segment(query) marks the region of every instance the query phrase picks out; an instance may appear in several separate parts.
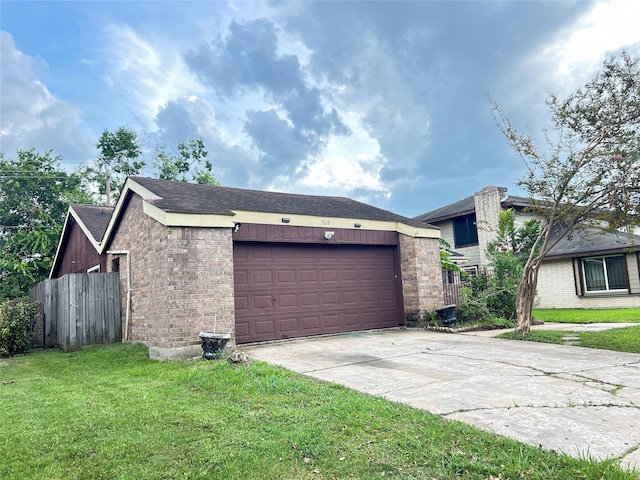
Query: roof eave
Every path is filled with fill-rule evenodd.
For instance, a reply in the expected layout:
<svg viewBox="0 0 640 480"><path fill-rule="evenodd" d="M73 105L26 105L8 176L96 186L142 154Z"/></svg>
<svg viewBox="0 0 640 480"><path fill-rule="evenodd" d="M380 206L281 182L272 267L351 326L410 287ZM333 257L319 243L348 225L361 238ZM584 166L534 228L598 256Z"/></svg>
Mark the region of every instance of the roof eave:
<svg viewBox="0 0 640 480"><path fill-rule="evenodd" d="M620 247L609 249L588 250L576 252L570 252L553 255L545 255L542 261L572 258L579 258L602 255L610 255L624 253L631 253L640 252L640 245L635 246L625 247Z"/></svg>

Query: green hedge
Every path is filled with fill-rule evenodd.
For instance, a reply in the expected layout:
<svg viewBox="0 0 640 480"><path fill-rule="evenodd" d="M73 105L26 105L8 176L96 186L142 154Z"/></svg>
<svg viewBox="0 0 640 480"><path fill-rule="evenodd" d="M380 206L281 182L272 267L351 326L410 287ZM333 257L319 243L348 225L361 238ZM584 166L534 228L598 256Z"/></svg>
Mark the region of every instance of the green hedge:
<svg viewBox="0 0 640 480"><path fill-rule="evenodd" d="M0 305L0 356L4 357L16 355L28 351L31 345L32 336L37 314L37 303L27 298L19 298L14 300L8 301Z"/></svg>

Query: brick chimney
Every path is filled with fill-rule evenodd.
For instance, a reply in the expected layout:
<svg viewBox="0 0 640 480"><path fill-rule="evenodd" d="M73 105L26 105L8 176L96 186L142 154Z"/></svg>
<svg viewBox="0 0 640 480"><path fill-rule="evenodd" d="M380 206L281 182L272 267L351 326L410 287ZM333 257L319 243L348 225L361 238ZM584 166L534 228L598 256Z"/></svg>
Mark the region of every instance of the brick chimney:
<svg viewBox="0 0 640 480"><path fill-rule="evenodd" d="M495 186L488 186L477 192L474 193L474 199L480 256L481 270L484 270L488 265L489 261L486 254L486 249L489 242L497 237L498 218L499 214L502 210L501 205L501 201L507 198L507 188Z"/></svg>

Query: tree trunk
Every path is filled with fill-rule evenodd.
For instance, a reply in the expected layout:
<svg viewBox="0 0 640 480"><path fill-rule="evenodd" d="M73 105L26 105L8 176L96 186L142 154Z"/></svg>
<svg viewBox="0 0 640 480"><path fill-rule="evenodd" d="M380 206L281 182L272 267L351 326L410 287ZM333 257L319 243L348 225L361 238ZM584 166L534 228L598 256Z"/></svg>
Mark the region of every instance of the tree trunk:
<svg viewBox="0 0 640 480"><path fill-rule="evenodd" d="M518 323L516 331L524 335L529 334L532 322L532 311L535 298L536 289L537 285L538 269L541 260L538 258L529 258L524 267L522 276L516 300L516 312Z"/></svg>

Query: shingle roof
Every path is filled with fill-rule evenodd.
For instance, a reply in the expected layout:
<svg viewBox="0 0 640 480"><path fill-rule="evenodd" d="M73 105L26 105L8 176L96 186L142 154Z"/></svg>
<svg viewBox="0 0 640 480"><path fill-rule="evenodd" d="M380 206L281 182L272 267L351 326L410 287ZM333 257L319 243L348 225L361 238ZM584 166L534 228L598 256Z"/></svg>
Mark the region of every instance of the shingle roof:
<svg viewBox="0 0 640 480"><path fill-rule="evenodd" d="M433 223L473 213L475 210L474 196L472 195L439 208L414 217L413 219L428 223ZM505 199L500 202L504 208L515 207L525 207L531 204L530 198L510 195Z"/></svg>
<svg viewBox="0 0 640 480"><path fill-rule="evenodd" d="M572 235L566 236L562 239L545 255L545 259L576 257L591 254L597 254L602 255L612 253L621 253L630 249L633 251L640 251L640 236L613 232L604 232L593 229L581 229L575 231Z"/></svg>
<svg viewBox="0 0 640 480"><path fill-rule="evenodd" d="M108 207L89 205L74 204L71 207L77 216L78 220L82 222L97 243L101 241L108 225L113 211L113 207Z"/></svg>
<svg viewBox="0 0 640 480"><path fill-rule="evenodd" d="M413 219L427 223L436 222L454 217L473 213L475 210L474 196L469 196L460 200L423 214L413 218Z"/></svg>
<svg viewBox="0 0 640 480"><path fill-rule="evenodd" d="M293 194L195 184L131 176L131 180L162 198L146 200L166 212L204 214L234 215L233 211L247 211L345 218L385 221L397 221L411 226L424 227L424 222L409 218L347 198L324 196Z"/></svg>

